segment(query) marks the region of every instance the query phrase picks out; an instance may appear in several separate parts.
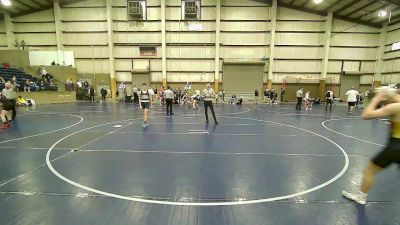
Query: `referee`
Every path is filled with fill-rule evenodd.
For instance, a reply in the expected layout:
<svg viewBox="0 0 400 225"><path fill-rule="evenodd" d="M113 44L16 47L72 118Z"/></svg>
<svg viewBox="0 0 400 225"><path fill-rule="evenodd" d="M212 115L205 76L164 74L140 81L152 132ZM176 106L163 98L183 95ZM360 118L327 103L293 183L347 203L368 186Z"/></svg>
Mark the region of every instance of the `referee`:
<svg viewBox="0 0 400 225"><path fill-rule="evenodd" d="M10 102L10 105L12 113L12 120L15 120L16 116L16 100L17 96L16 89L16 84L14 84L10 81L9 81L5 83L5 87L2 91L2 95Z"/></svg>
<svg viewBox="0 0 400 225"><path fill-rule="evenodd" d="M207 83L206 88L207 89L204 89L202 94L204 98L204 105L205 109L206 123L209 123L208 114L208 107L209 107L213 116L214 121L217 126L219 123L217 121L214 110L212 102L215 98L215 91L210 87L210 83Z"/></svg>
<svg viewBox="0 0 400 225"><path fill-rule="evenodd" d="M170 88L170 86L167 86L167 90L165 90L164 95L166 96L164 96L166 100L166 106L167 116L170 115L174 115L174 113L172 111L172 107L173 103L174 95L173 91Z"/></svg>

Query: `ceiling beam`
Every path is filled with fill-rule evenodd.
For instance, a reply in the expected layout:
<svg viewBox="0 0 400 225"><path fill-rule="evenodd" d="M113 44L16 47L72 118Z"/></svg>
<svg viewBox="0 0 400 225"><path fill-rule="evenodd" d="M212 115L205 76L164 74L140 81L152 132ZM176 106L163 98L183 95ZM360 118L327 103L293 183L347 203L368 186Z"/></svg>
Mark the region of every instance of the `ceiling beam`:
<svg viewBox="0 0 400 225"><path fill-rule="evenodd" d="M384 0L387 2L395 5L400 6L400 0Z"/></svg>
<svg viewBox="0 0 400 225"><path fill-rule="evenodd" d="M335 1L330 5L323 10L328 11L332 9L330 8L333 8L336 4L337 6L337 2L338 4L340 0L336 0L338 1Z"/></svg>
<svg viewBox="0 0 400 225"><path fill-rule="evenodd" d="M345 14L343 16L347 17L348 16L352 14L362 10L372 5L377 3L378 2L380 1L371 1L366 4L360 7Z"/></svg>
<svg viewBox="0 0 400 225"><path fill-rule="evenodd" d="M303 7L292 5L287 3L279 2L278 1L278 6L281 7L286 8L303 11L308 13L324 16L328 15L327 14L327 12L325 11L314 10ZM347 17L334 14L333 15L334 18L346 21L360 24L376 28L381 28L382 26L381 24L375 23L371 23L363 21L357 20Z"/></svg>
<svg viewBox="0 0 400 225"><path fill-rule="evenodd" d="M45 5L47 6L43 6L39 8L27 10L24 10L17 13L13 13L9 15L12 17L17 17L33 13L46 10L54 8L53 7L53 5Z"/></svg>
<svg viewBox="0 0 400 225"><path fill-rule="evenodd" d="M280 7L292 9L297 10L303 11L308 13L315 14L323 16L326 16L327 14L326 12L317 10L310 9L299 6L292 5L287 3L279 2L278 0L278 6Z"/></svg>
<svg viewBox="0 0 400 225"><path fill-rule="evenodd" d="M369 11L368 12L361 15L354 19L358 20L365 16L367 16L371 14L372 13L379 12L377 11L382 10L384 9L390 5L390 3L387 3L383 6L381 6Z"/></svg>
<svg viewBox="0 0 400 225"><path fill-rule="evenodd" d="M372 23L360 20L358 20L347 17L339 15L334 15L334 18L350 22L359 24L372 27L377 28L382 28L382 25L378 23Z"/></svg>
<svg viewBox="0 0 400 225"><path fill-rule="evenodd" d="M348 3L342 7L332 12L335 13L339 12L339 13L345 9L346 9L355 4L361 1L362 0L352 0L352 1Z"/></svg>
<svg viewBox="0 0 400 225"><path fill-rule="evenodd" d="M30 5L25 2L18 0L14 0L15 2L28 8L29 9L33 9L36 8Z"/></svg>
<svg viewBox="0 0 400 225"><path fill-rule="evenodd" d="M391 20L392 22L396 22L397 19L400 19L400 14L397 15L391 18Z"/></svg>
<svg viewBox="0 0 400 225"><path fill-rule="evenodd" d="M379 19L378 14L376 14L376 12L383 11L381 10L386 10L389 5L390 5L392 4L388 3L386 4L382 7L379 8L374 11L371 11L368 13L370 14L374 12L375 12L376 15L372 15L372 18L365 21L369 22L374 21L375 21L378 17Z"/></svg>
<svg viewBox="0 0 400 225"><path fill-rule="evenodd" d="M29 0L32 2L37 5L42 6L46 6L46 4L44 4L36 0Z"/></svg>
<svg viewBox="0 0 400 225"><path fill-rule="evenodd" d="M303 7L308 4L308 3L312 1L313 0L307 0L299 6Z"/></svg>

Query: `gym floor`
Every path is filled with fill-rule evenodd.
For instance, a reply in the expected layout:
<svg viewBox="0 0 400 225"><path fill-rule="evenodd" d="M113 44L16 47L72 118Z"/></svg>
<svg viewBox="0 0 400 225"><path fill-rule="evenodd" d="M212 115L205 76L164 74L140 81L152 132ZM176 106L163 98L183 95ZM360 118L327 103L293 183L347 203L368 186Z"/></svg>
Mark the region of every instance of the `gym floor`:
<svg viewBox="0 0 400 225"><path fill-rule="evenodd" d="M150 127L142 128L142 111L131 104L103 103L78 103L62 105L45 105L30 109L20 109L14 128L0 131L0 224L18 224L81 225L85 224L152 225L281 225L354 224L389 225L400 224L400 170L394 165L378 176L376 185L370 194L368 206L359 206L341 197L342 190L355 191L363 169L369 159L381 149L388 135L388 122L383 120L365 121L359 118L360 110L348 116L345 106L334 107L333 113L325 112L324 107L315 105L313 112L295 111L295 105L270 106L262 104L237 106L218 104L215 108L220 125L205 124L203 106L197 111L191 109L174 107L175 115L168 118L162 106L155 106L151 112Z"/></svg>

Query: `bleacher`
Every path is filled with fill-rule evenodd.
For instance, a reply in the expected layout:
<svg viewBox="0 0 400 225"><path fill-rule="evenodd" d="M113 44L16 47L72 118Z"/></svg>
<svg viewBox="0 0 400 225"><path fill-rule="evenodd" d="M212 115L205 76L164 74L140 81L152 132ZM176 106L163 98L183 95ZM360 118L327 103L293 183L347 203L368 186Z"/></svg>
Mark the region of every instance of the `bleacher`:
<svg viewBox="0 0 400 225"><path fill-rule="evenodd" d="M0 66L0 77L3 77L5 81L11 81L14 75L16 77L17 83L17 87L18 91L24 91L24 87L26 80L28 80L35 83L37 87L32 87L31 86L30 91L57 91L58 87L57 86L53 84L45 83L41 84L41 78L33 77L35 76L30 75L19 69L6 66ZM0 90L4 89L4 84L0 82Z"/></svg>

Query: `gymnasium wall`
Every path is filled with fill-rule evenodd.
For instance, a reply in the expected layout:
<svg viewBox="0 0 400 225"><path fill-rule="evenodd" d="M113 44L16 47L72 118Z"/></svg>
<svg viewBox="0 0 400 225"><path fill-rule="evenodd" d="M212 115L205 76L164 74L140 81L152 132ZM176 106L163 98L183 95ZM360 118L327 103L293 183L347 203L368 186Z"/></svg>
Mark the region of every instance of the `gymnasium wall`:
<svg viewBox="0 0 400 225"><path fill-rule="evenodd" d="M188 81L195 83L213 82L215 65L216 7L214 0L202 0L201 21L181 21L180 0L166 0L167 81L171 83L181 84ZM285 77L287 82L297 86L306 83L318 86L323 68L325 23L327 17L279 7L277 11L276 37L273 68L265 67L265 83L269 68L273 70L273 82L280 85ZM161 36L161 11L160 0L147 0L147 21L139 22L128 22L126 16L126 0L113 0L112 13L112 26L116 77L118 81L132 82L132 76L130 72L132 68L149 68L152 83L162 83ZM235 0L221 0L220 55L220 82L223 78L223 61L235 59L264 60L268 63L271 40L271 6L265 3ZM83 77L95 74L109 74L109 62L107 32L106 0L88 0L62 6L61 11L62 43L65 50L71 50L75 52L77 70ZM339 75L342 69L348 71L364 71L361 84L371 84L375 67L379 42L379 29L334 19L332 26L332 35L330 49L327 83L339 83ZM14 18L15 35L18 40L25 40L33 49L48 50L57 50L54 20L54 10L48 10ZM385 57L385 75L395 75L399 70L397 61L391 57L398 57L398 53L386 52ZM143 44L151 44L157 46L157 55L150 59L140 56L139 47ZM389 27L391 40L399 37L398 27L399 23ZM202 31L189 31L189 25L202 24ZM4 21L0 21L0 46L7 41L2 40Z"/></svg>
<svg viewBox="0 0 400 225"><path fill-rule="evenodd" d="M4 20L0 20L0 49L6 49L8 47L7 44L7 39L5 27L5 22Z"/></svg>
<svg viewBox="0 0 400 225"><path fill-rule="evenodd" d="M400 22L396 22L398 23L393 23L388 26L388 37L387 37L385 53L384 59L384 63L383 82L387 84L400 83L400 50L392 50L392 45L396 42L400 42Z"/></svg>

